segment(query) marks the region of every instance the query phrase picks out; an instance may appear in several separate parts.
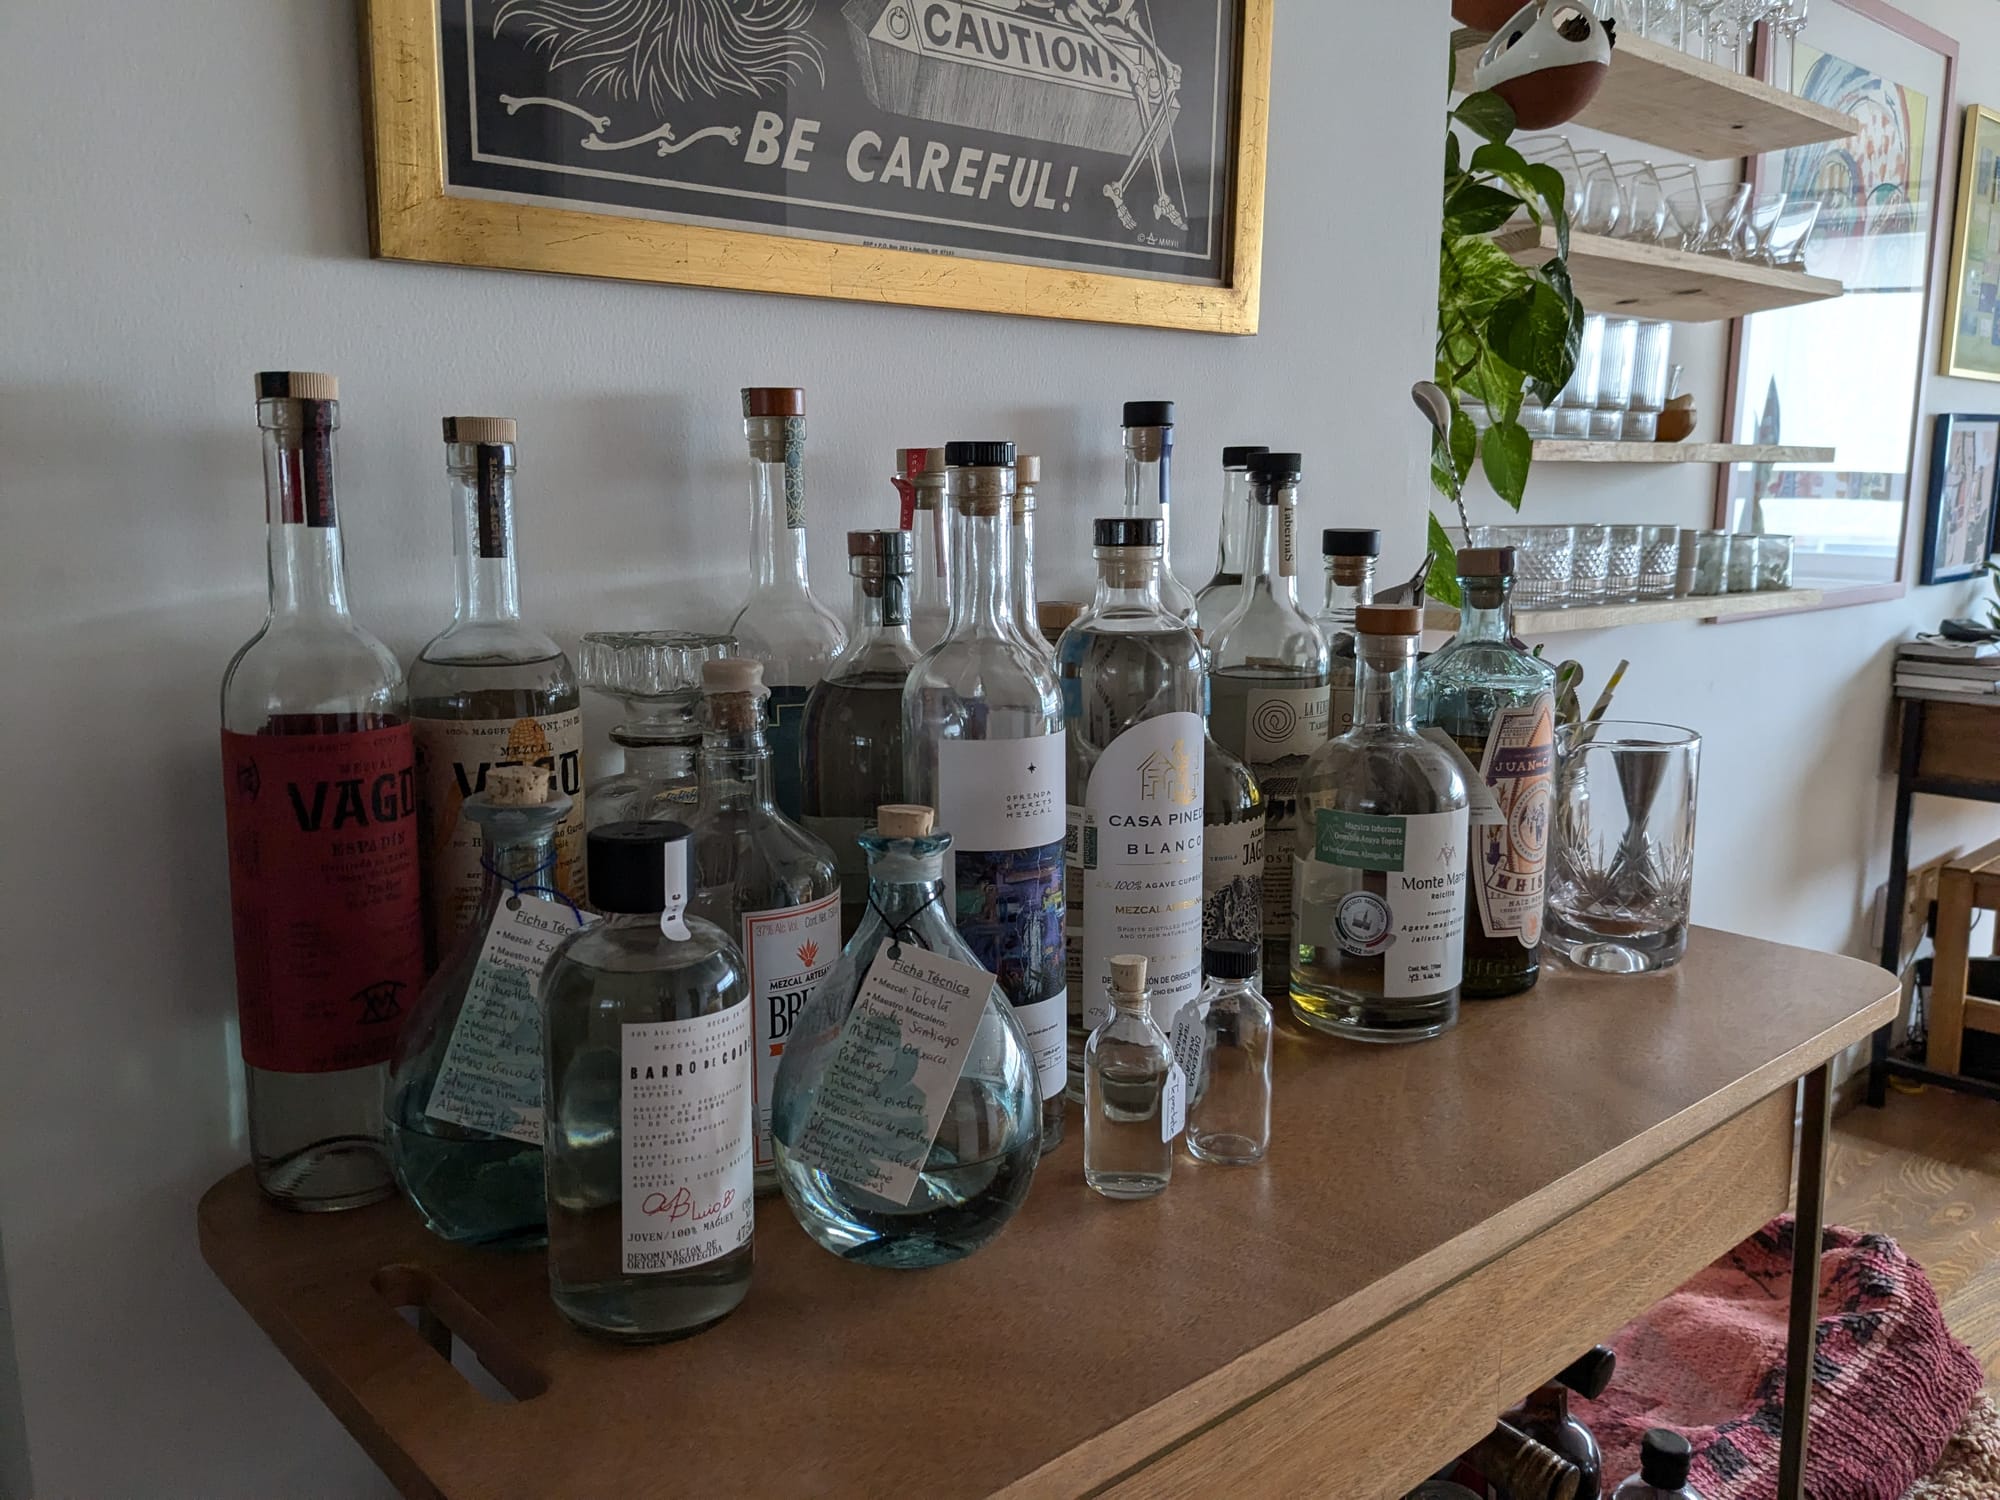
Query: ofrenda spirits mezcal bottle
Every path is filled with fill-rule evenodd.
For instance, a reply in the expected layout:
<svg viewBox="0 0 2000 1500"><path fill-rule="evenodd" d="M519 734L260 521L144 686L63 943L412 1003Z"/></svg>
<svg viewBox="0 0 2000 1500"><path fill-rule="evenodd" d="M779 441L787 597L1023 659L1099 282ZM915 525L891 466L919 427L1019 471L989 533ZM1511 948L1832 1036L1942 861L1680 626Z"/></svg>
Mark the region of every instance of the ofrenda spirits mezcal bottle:
<svg viewBox="0 0 2000 1500"><path fill-rule="evenodd" d="M264 624L228 665L221 691L222 747L237 992L251 1154L259 1187L284 1207L325 1210L359 1206L394 1191L383 1140L382 1081L403 1019L425 975L414 758L404 675L393 654L355 623L349 611L335 495L334 434L339 425L337 381L329 374L279 371L256 376L258 423L262 431L268 522L269 610Z"/></svg>
<svg viewBox="0 0 2000 1500"><path fill-rule="evenodd" d="M1013 615L1010 535L1014 448L1009 442L960 442L949 445L949 475L958 545L957 589L951 631L913 669L903 698L907 796L936 809L939 830L953 836L952 913L961 935L1019 1010L1042 1081L1044 1150L1061 1141L1067 1069L1064 865L1064 747L1061 691L1051 662L1023 642Z"/></svg>
<svg viewBox="0 0 2000 1500"><path fill-rule="evenodd" d="M1249 488L1248 465L1251 459L1269 451L1268 447L1251 445L1225 446L1222 459L1224 475L1216 568L1210 579L1196 593L1198 625L1209 631L1227 617L1238 601L1246 569L1245 557L1249 544Z"/></svg>
<svg viewBox="0 0 2000 1500"><path fill-rule="evenodd" d="M423 851L428 948L434 962L442 958L472 918L482 887L480 830L461 811L465 798L481 791L493 766L544 766L570 807L558 837L554 887L576 900L583 896L584 793L581 782L582 719L578 681L569 659L551 637L522 620L514 528L515 422L507 418L447 417L442 428L454 519L456 602L451 624L419 651L409 675L424 835Z"/></svg>
<svg viewBox="0 0 2000 1500"><path fill-rule="evenodd" d="M1124 510L1127 517L1159 520L1162 537L1161 599L1165 609L1177 619L1193 622L1196 611L1195 597L1173 571L1171 552L1171 477L1175 409L1172 401L1134 401L1123 404L1122 437L1124 452Z"/></svg>
<svg viewBox="0 0 2000 1500"><path fill-rule="evenodd" d="M733 636L676 631L586 633L579 643L578 667L583 684L622 703L624 716L608 737L623 752L623 767L588 784L587 827L622 821L685 820L699 799L701 672L704 662L735 653Z"/></svg>
<svg viewBox="0 0 2000 1500"><path fill-rule="evenodd" d="M806 698L847 642L838 617L815 597L810 584L802 464L806 432L804 392L796 388L746 388L741 391L753 497L751 593L730 627L742 655L764 663L776 801L785 816L796 819L801 809L801 729Z"/></svg>

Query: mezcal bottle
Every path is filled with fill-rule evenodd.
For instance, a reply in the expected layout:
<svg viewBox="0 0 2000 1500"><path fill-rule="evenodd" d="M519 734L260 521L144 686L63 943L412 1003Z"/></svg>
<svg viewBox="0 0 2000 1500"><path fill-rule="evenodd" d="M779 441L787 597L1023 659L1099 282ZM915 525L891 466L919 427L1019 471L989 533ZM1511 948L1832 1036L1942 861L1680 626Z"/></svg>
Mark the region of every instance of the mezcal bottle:
<svg viewBox="0 0 2000 1500"><path fill-rule="evenodd" d="M1216 571L1196 594L1199 621L1208 629L1224 620L1237 604L1246 567L1245 558L1249 543L1249 460L1270 450L1263 446L1230 446L1223 449L1223 485Z"/></svg>
<svg viewBox="0 0 2000 1500"><path fill-rule="evenodd" d="M608 736L624 755L622 769L588 784L587 826L626 821L685 820L699 799L698 763L701 746L701 668L706 661L734 654L735 642L732 636L675 631L591 632L580 639L578 665L583 684L622 703L626 715Z"/></svg>
<svg viewBox="0 0 2000 1500"><path fill-rule="evenodd" d="M918 653L927 650L942 638L949 626L953 588L953 551L951 513L946 492L946 462L943 448L916 448L897 449L899 475L894 480L902 502L902 529L911 534L912 567L908 570L907 601L909 635ZM883 802L898 801L894 796L866 804L869 814Z"/></svg>
<svg viewBox="0 0 2000 1500"><path fill-rule="evenodd" d="M1356 724L1313 754L1297 783L1302 825L1297 835L1290 999L1296 1019L1319 1031L1366 1041L1410 1041L1439 1035L1457 1021L1463 949L1468 814L1466 785L1454 756L1417 734L1414 722L1415 657L1422 626L1421 607L1369 605L1358 609Z"/></svg>
<svg viewBox="0 0 2000 1500"><path fill-rule="evenodd" d="M1174 572L1171 555L1171 467L1175 411L1172 401L1126 401L1122 413L1124 455L1124 511L1127 517L1159 520L1162 538L1161 600L1167 611L1178 619L1193 622L1196 610L1196 599Z"/></svg>
<svg viewBox="0 0 2000 1500"><path fill-rule="evenodd" d="M785 817L772 802L772 755L765 738L761 664L745 658L728 658L704 664L705 723L699 803L689 821L694 886L688 911L714 923L739 943L747 967L755 1061L752 1073L756 1188L761 1192L776 1187L776 1168L770 1142L771 1099L777 1068L797 1014L831 970L840 950L840 883L832 852L815 836Z"/></svg>
<svg viewBox="0 0 2000 1500"><path fill-rule="evenodd" d="M1251 980L1261 985L1263 945L1263 891L1265 875L1265 813L1261 788L1247 766L1205 731L1202 943L1238 941L1251 945L1257 959Z"/></svg>
<svg viewBox="0 0 2000 1500"><path fill-rule="evenodd" d="M750 595L730 628L743 655L764 663L776 803L787 817L798 817L801 805L801 728L806 698L847 642L838 617L815 597L810 586L802 462L806 431L803 390L795 388L744 388L741 395L751 465L752 521L752 577Z"/></svg>
<svg viewBox="0 0 2000 1500"><path fill-rule="evenodd" d="M1462 599L1458 633L1423 665L1419 686L1421 716L1451 737L1484 787L1472 786L1474 808L1467 868L1463 998L1496 998L1523 992L1538 982L1546 864L1552 822L1556 678L1553 668L1513 643L1509 603L1514 567L1512 547L1461 549L1457 563Z"/></svg>
<svg viewBox="0 0 2000 1500"><path fill-rule="evenodd" d="M1372 601L1376 560L1381 543L1378 529L1328 529L1322 531L1322 550L1325 567L1325 604L1316 619L1329 645L1331 677L1329 735L1343 734L1353 723L1355 664L1354 610Z"/></svg>
<svg viewBox="0 0 2000 1500"><path fill-rule="evenodd" d="M918 654L910 640L907 590L912 559L909 530L848 532L849 570L854 579L855 624L849 644L808 698L803 732L804 778L801 823L831 849L841 878L841 931L851 938L867 905L867 865L857 838L881 805L901 802L904 771L902 693Z"/></svg>
<svg viewBox="0 0 2000 1500"><path fill-rule="evenodd" d="M1040 629L1035 545L1037 504L1042 461L1037 455L1019 455L1015 461L1016 486L1012 512L1013 612L1020 635L1030 647L1054 659L1053 645Z"/></svg>
<svg viewBox="0 0 2000 1500"><path fill-rule="evenodd" d="M1299 827L1298 777L1308 758L1327 740L1329 660L1325 639L1297 602L1294 533L1301 455L1266 452L1251 459L1249 578L1232 613L1209 638L1213 679L1213 729L1217 741L1247 764L1261 791L1264 806L1263 969L1268 984L1277 985L1289 970L1292 917L1292 854Z"/></svg>
<svg viewBox="0 0 2000 1500"><path fill-rule="evenodd" d="M521 618L514 521L515 421L506 418L446 417L442 430L455 524L456 604L453 619L413 660L409 675L423 830L428 950L434 961L446 953L473 916L482 888L480 831L462 812L464 798L484 790L487 773L497 765L545 766L570 808L557 838L554 886L572 898L582 898L585 797L581 782L582 718L577 675L556 641Z"/></svg>
<svg viewBox="0 0 2000 1500"><path fill-rule="evenodd" d="M1044 1150L1062 1138L1067 1062L1064 869L1065 801L1062 696L1052 664L1021 641L1013 618L1010 535L1014 448L1009 442L957 442L948 446L959 579L950 632L913 669L903 697L907 797L936 809L939 828L953 837L952 913L961 935L1018 1009L1042 1081Z"/></svg>

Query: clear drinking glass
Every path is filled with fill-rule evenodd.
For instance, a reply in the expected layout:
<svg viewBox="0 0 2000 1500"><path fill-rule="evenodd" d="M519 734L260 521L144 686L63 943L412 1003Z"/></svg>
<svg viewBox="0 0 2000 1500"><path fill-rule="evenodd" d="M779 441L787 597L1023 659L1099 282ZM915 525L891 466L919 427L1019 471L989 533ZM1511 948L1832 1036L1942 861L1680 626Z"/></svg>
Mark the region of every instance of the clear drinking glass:
<svg viewBox="0 0 2000 1500"><path fill-rule="evenodd" d="M1602 603L1607 595L1611 527L1599 524L1587 524L1574 527L1575 539L1569 590L1565 602L1571 606Z"/></svg>
<svg viewBox="0 0 2000 1500"><path fill-rule="evenodd" d="M1690 252L1698 252L1707 238L1709 222L1706 206L1690 168L1685 179L1677 175L1669 181L1668 205L1671 222L1670 231L1677 232L1677 240L1669 239L1681 249ZM1684 180L1689 184L1684 187L1680 185Z"/></svg>
<svg viewBox="0 0 2000 1500"><path fill-rule="evenodd" d="M1580 339L1579 350L1571 379L1559 398L1555 421L1555 432L1560 437L1581 438L1589 436L1592 409L1596 403L1606 321L1602 315L1592 315L1586 318Z"/></svg>
<svg viewBox="0 0 2000 1500"><path fill-rule="evenodd" d="M1704 186L1700 191L1708 223L1700 248L1703 253L1732 258L1737 257L1736 239L1751 192L1751 184L1741 182L1730 184L1713 184Z"/></svg>
<svg viewBox="0 0 2000 1500"><path fill-rule="evenodd" d="M1613 168L1623 195L1623 208L1619 232L1620 237L1646 243L1661 244L1667 235L1670 218L1665 188L1657 172L1650 162L1631 162Z"/></svg>
<svg viewBox="0 0 2000 1500"><path fill-rule="evenodd" d="M1624 193L1612 162L1606 153L1595 151L1577 152L1580 175L1578 189L1578 207L1572 226L1580 232L1610 236L1618 234L1624 211Z"/></svg>
<svg viewBox="0 0 2000 1500"><path fill-rule="evenodd" d="M1639 598L1643 528L1636 525L1613 525L1607 527L1608 539L1605 596L1609 601L1622 602Z"/></svg>
<svg viewBox="0 0 2000 1500"><path fill-rule="evenodd" d="M1604 331L1596 401L1590 420L1590 437L1601 440L1615 440L1622 434L1626 410L1631 400L1634 364L1639 324L1634 318L1607 319Z"/></svg>
<svg viewBox="0 0 2000 1500"><path fill-rule="evenodd" d="M1501 533L1495 540L1480 545L1513 545L1516 550L1516 577L1513 599L1517 609L1559 608L1568 598L1574 566L1577 527L1561 525L1543 525L1513 528L1494 528Z"/></svg>
<svg viewBox="0 0 2000 1500"><path fill-rule="evenodd" d="M1624 441L1649 442L1656 440L1658 421L1668 395L1672 326L1669 322L1649 322L1638 323L1632 366L1631 391L1622 433Z"/></svg>
<svg viewBox="0 0 2000 1500"><path fill-rule="evenodd" d="M1764 192L1753 197L1745 213L1740 239L1746 258L1766 264L1774 264L1771 248L1771 238L1790 196L1784 192Z"/></svg>
<svg viewBox="0 0 2000 1500"><path fill-rule="evenodd" d="M1791 535L1767 534L1757 538L1756 587L1759 591L1772 591L1789 589L1793 583L1794 539Z"/></svg>
<svg viewBox="0 0 2000 1500"><path fill-rule="evenodd" d="M1686 728L1654 723L1602 722L1559 728L1555 834L1551 858L1546 940L1575 965L1610 973L1645 972L1669 967L1685 954L1691 893L1700 735Z"/></svg>
<svg viewBox="0 0 2000 1500"><path fill-rule="evenodd" d="M1726 568L1724 593L1752 593L1757 588L1757 564L1758 538L1750 534L1737 534L1730 541Z"/></svg>
<svg viewBox="0 0 2000 1500"><path fill-rule="evenodd" d="M1696 533L1693 567L1688 592L1692 596L1713 596L1728 592L1732 535L1723 531L1704 530Z"/></svg>
<svg viewBox="0 0 2000 1500"><path fill-rule="evenodd" d="M1641 550L1637 596L1642 599L1669 598L1675 594L1681 549L1681 534L1678 528L1662 525L1639 526Z"/></svg>
<svg viewBox="0 0 2000 1500"><path fill-rule="evenodd" d="M1806 253L1824 205L1820 198L1790 201L1781 212L1770 235L1769 248L1772 265L1785 269L1802 270L1806 268Z"/></svg>

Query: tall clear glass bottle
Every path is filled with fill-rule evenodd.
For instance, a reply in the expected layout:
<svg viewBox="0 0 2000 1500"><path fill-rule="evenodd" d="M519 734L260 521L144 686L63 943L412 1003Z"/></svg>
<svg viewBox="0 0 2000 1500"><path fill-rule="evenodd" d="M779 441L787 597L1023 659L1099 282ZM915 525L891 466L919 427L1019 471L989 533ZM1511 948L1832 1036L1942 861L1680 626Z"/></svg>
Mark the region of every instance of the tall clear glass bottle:
<svg viewBox="0 0 2000 1500"><path fill-rule="evenodd" d="M1016 483L1012 514L1013 605L1016 623L1023 640L1032 648L1054 660L1053 646L1040 629L1038 587L1036 573L1036 515L1041 474L1041 458L1036 455L1018 455L1015 463Z"/></svg>
<svg viewBox="0 0 2000 1500"><path fill-rule="evenodd" d="M1217 741L1247 764L1262 793L1265 817L1263 908L1263 973L1272 985L1289 971L1292 919L1292 854L1299 827L1298 778L1308 758L1325 742L1329 709L1329 655L1325 639L1297 602L1294 533L1302 464L1300 454L1266 452L1251 458L1250 577L1229 617L1209 636L1213 679L1213 730Z"/></svg>
<svg viewBox="0 0 2000 1500"><path fill-rule="evenodd" d="M223 679L220 702L235 967L251 1154L259 1187L275 1202L298 1209L340 1209L375 1201L394 1190L383 1142L382 1088L402 1017L418 995L425 974L413 747L405 680L396 658L349 613L335 493L334 434L339 425L337 381L329 374L275 371L255 377L267 496L269 607L263 627L233 656Z"/></svg>
<svg viewBox="0 0 2000 1500"><path fill-rule="evenodd" d="M1419 682L1419 716L1444 732L1465 756L1475 803L1467 865L1463 998L1487 1000L1523 992L1537 983L1555 769L1555 671L1513 642L1509 603L1515 563L1512 547L1461 549L1456 565L1463 599L1456 636L1424 663Z"/></svg>
<svg viewBox="0 0 2000 1500"><path fill-rule="evenodd" d="M1204 778L1204 817L1203 942L1239 941L1251 944L1258 958L1252 981L1261 984L1263 946L1263 894L1265 875L1265 809L1261 788L1246 764L1205 731Z"/></svg>
<svg viewBox="0 0 2000 1500"><path fill-rule="evenodd" d="M1155 1018L1163 1029L1201 989L1202 855L1206 678L1204 654L1196 631L1167 612L1161 600L1161 527L1157 520L1096 520L1093 546L1100 576L1093 606L1062 638L1057 654L1067 725L1068 813L1067 866L1072 885L1066 944L1082 958L1069 971L1070 1045L1076 1048L1109 1016L1108 982L1113 955L1138 954L1146 957Z"/></svg>
<svg viewBox="0 0 2000 1500"><path fill-rule="evenodd" d="M761 664L746 658L729 658L704 664L705 723L699 803L690 819L694 887L688 911L717 925L739 943L746 963L752 1009L755 1181L759 1193L778 1186L770 1136L771 1103L778 1065L799 1011L831 971L840 951L840 882L832 850L780 812L773 800L772 754L765 737Z"/></svg>
<svg viewBox="0 0 2000 1500"><path fill-rule="evenodd" d="M1155 1196L1169 1185L1173 1167L1175 1134L1167 1117L1167 1091L1175 1060L1168 1038L1156 1020L1147 985L1147 963L1141 955L1121 955L1111 960L1104 1019L1092 1031L1085 1044L1084 1156L1086 1185L1108 1198L1135 1199Z"/></svg>
<svg viewBox="0 0 2000 1500"><path fill-rule="evenodd" d="M489 769L503 765L545 765L571 808L557 839L556 887L575 900L583 897L585 797L582 781L582 717L577 673L554 639L521 618L514 518L516 423L508 418L446 417L442 425L455 528L456 602L452 622L420 650L408 673L422 822L428 951L434 963L448 951L477 908L483 882L478 828L461 812L465 798L483 790Z"/></svg>
<svg viewBox="0 0 2000 1500"><path fill-rule="evenodd" d="M901 802L904 777L903 691L918 656L909 634L908 587L912 563L910 531L849 531L849 570L854 579L855 624L846 648L808 698L803 734L804 778L801 823L832 850L841 880L841 929L848 938L858 929L868 898L867 862L858 839L879 806Z"/></svg>
<svg viewBox="0 0 2000 1500"><path fill-rule="evenodd" d="M943 448L898 448L898 474L892 477L901 498L901 527L912 536L912 563L907 590L910 639L919 653L941 641L950 623L953 588L952 514L946 491L946 457Z"/></svg>
<svg viewBox="0 0 2000 1500"><path fill-rule="evenodd" d="M1209 630L1226 618L1238 601L1246 567L1250 518L1248 464L1251 459L1270 450L1264 446L1226 446L1223 451L1223 484L1216 569L1211 577L1196 593L1198 624Z"/></svg>
<svg viewBox="0 0 2000 1500"><path fill-rule="evenodd" d="M1329 734L1338 736L1352 726L1355 672L1355 610L1372 602L1380 535L1378 529L1327 529L1322 532L1325 584L1324 604L1316 620L1329 645L1331 672Z"/></svg>
<svg viewBox="0 0 2000 1500"><path fill-rule="evenodd" d="M579 641L578 668L583 684L622 703L625 716L610 732L609 738L623 753L623 766L617 771L588 784L587 827L623 821L684 820L699 800L698 762L702 739L700 715L702 664L735 653L734 636L680 631L590 632Z"/></svg>
<svg viewBox="0 0 2000 1500"><path fill-rule="evenodd" d="M764 664L776 802L787 817L797 818L801 808L801 728L806 697L847 643L838 616L817 599L810 584L802 464L806 432L804 393L800 388L744 388L741 394L750 465L752 504L752 576L749 597L730 627L741 653Z"/></svg>
<svg viewBox="0 0 2000 1500"><path fill-rule="evenodd" d="M1163 557L1161 591L1163 606L1177 619L1193 622L1197 610L1194 594L1179 580L1172 566L1171 513L1171 474L1175 409L1172 401L1136 401L1123 404L1124 510L1127 517L1156 519L1161 523Z"/></svg>
<svg viewBox="0 0 2000 1500"><path fill-rule="evenodd" d="M540 990L544 1024L545 1192L550 1290L558 1310L581 1330L620 1342L651 1342L691 1335L716 1323L741 1303L749 1288L753 1255L752 1024L743 958L722 928L684 911L691 878L688 828L662 820L603 825L588 832L588 881L604 920L569 937L547 962Z"/></svg>
<svg viewBox="0 0 2000 1500"><path fill-rule="evenodd" d="M953 914L961 935L1016 1006L1034 1054L1043 1094L1043 1150L1061 1141L1067 1066L1064 846L1065 824L1063 711L1060 686L1050 661L1023 643L1014 624L1010 538L1014 448L1009 442L959 442L949 445L951 497L955 510L959 588L950 633L913 668L903 698L907 797L937 811L938 825L954 838Z"/></svg>
<svg viewBox="0 0 2000 1500"><path fill-rule="evenodd" d="M1296 785L1302 821L1295 841L1295 895L1290 997L1295 1018L1318 1031L1365 1041L1411 1041L1439 1035L1457 1021L1463 952L1468 792L1456 757L1416 733L1414 707L1417 644L1423 628L1420 607L1369 605L1357 610L1359 645L1355 725L1312 755Z"/></svg>

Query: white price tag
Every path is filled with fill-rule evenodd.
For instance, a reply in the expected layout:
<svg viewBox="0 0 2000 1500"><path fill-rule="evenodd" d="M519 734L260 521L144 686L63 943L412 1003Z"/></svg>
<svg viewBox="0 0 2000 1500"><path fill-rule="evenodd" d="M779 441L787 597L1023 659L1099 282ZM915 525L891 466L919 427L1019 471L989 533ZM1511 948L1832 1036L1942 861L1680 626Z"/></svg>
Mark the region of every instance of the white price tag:
<svg viewBox="0 0 2000 1500"><path fill-rule="evenodd" d="M663 845L663 908L660 918L660 930L670 940L687 941L691 935L683 916L690 897L689 862L689 839L682 838Z"/></svg>
<svg viewBox="0 0 2000 1500"><path fill-rule="evenodd" d="M1171 1143L1178 1138L1185 1126L1186 1116L1187 1078L1179 1063L1175 1062L1169 1068L1163 1090L1161 1109L1162 1141Z"/></svg>

